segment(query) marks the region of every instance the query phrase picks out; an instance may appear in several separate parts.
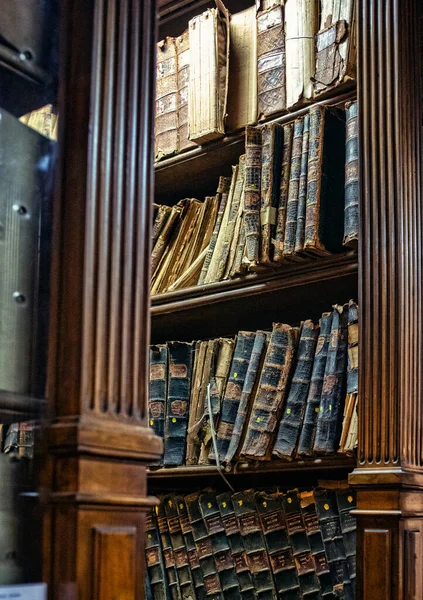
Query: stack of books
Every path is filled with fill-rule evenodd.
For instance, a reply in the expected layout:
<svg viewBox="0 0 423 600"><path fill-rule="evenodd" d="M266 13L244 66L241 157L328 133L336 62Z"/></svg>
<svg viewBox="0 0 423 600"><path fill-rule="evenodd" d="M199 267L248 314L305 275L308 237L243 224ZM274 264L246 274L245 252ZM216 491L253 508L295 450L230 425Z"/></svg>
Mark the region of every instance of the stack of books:
<svg viewBox="0 0 423 600"><path fill-rule="evenodd" d="M298 328L275 322L271 331L240 331L235 338L223 338L194 342L172 342L150 347L149 422L156 434L164 438L164 455L159 464L165 467L215 463L230 465L239 461L267 461L278 458L290 461L297 457L307 457L353 452L357 441L358 357L358 306L352 299L348 304L334 306L332 312L323 313L318 325L307 319ZM216 444L211 443L214 429Z"/></svg>
<svg viewBox="0 0 423 600"><path fill-rule="evenodd" d="M356 521L351 512L356 506L355 493L345 482L321 482L320 486L311 491L265 492L251 489L234 493L220 493L208 490L187 495L168 495L161 498L160 505L147 516L146 561L151 592L154 600L170 598L186 598L202 600L206 598L228 599L285 598L292 600L305 598L331 600L336 598L355 599L356 559Z"/></svg>
<svg viewBox="0 0 423 600"><path fill-rule="evenodd" d="M259 127L247 126L245 137L245 154L241 156L237 165L232 167L232 177L220 177L215 196L208 197L202 202L193 198L183 200L174 206L155 205L152 262L152 294L161 293L195 285L219 281L239 275L260 265L277 266L288 261L299 262L340 252L344 249L357 247L358 225L358 166L357 103L348 103L344 109L317 106L304 116L287 125L273 123Z"/></svg>
<svg viewBox="0 0 423 600"><path fill-rule="evenodd" d="M190 20L186 31L179 38L168 37L157 44L157 66L155 154L157 160L223 136L226 130L237 130L311 101L323 93L355 77L355 0L322 0L319 24L316 0L259 0L256 5L232 16L228 12L221 0L216 0L216 5Z"/></svg>

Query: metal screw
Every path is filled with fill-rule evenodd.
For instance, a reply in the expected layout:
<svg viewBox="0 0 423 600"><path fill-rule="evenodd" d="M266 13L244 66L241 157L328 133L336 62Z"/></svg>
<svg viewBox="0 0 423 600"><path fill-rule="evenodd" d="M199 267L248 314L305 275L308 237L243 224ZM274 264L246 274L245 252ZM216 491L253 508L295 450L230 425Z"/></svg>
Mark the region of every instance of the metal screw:
<svg viewBox="0 0 423 600"><path fill-rule="evenodd" d="M20 215L26 215L27 213L28 212L26 207L22 205L14 204L12 208L16 212Z"/></svg>
<svg viewBox="0 0 423 600"><path fill-rule="evenodd" d="M18 292L14 292L13 295L15 302L19 303L17 304L21 304L25 303L26 299L24 295Z"/></svg>

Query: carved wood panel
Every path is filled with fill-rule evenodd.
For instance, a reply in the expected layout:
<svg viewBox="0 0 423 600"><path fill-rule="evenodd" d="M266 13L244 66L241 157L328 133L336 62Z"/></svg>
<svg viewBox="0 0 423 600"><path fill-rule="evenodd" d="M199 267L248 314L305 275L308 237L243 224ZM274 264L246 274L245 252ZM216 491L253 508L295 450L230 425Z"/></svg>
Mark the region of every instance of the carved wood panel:
<svg viewBox="0 0 423 600"><path fill-rule="evenodd" d="M97 526L93 529L94 541L94 550L92 568L94 580L93 588L94 592L93 600L109 600L113 598L119 598L119 600L136 600L136 585L137 555L136 550L137 544L136 527Z"/></svg>

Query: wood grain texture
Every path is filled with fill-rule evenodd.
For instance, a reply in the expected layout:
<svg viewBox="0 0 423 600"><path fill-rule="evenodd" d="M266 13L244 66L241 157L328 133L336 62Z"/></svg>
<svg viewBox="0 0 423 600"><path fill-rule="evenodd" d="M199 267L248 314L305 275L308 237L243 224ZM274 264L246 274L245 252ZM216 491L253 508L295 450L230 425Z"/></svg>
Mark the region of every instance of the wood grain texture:
<svg viewBox="0 0 423 600"><path fill-rule="evenodd" d="M366 561L364 567L364 598L373 598L373 600L388 600L393 597L391 594L392 590L391 585L391 532L387 529L366 529L364 530L363 551L366 556L377 556L381 558L377 561Z"/></svg>
<svg viewBox="0 0 423 600"><path fill-rule="evenodd" d="M92 569L94 580L93 586L94 590L93 600L108 600L112 598L119 598L123 600L136 600L136 546L137 540L135 527L104 526L97 526L93 528L94 542L94 551Z"/></svg>
<svg viewBox="0 0 423 600"><path fill-rule="evenodd" d="M423 574L422 564L423 560L422 535L421 531L417 529L406 529L404 532L404 574L405 598L411 600L421 600L423 593Z"/></svg>

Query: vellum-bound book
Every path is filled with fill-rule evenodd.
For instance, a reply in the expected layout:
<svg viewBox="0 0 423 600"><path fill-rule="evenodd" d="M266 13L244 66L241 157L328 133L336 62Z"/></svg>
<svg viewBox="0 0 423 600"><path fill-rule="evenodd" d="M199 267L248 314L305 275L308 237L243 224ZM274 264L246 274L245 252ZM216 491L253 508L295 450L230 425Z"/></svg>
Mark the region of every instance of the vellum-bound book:
<svg viewBox="0 0 423 600"><path fill-rule="evenodd" d="M286 62L286 103L288 108L301 101L311 99L313 95L313 86L312 79L315 69L315 43L314 36L317 29L316 24L317 13L316 6L316 0L286 0L285 6Z"/></svg>
<svg viewBox="0 0 423 600"><path fill-rule="evenodd" d="M225 122L229 73L229 41L230 37L229 14L221 0L216 0L216 8L209 9L189 21L189 42L190 50L189 61L190 65L189 78L189 138L199 144L224 136L225 131Z"/></svg>
<svg viewBox="0 0 423 600"><path fill-rule="evenodd" d="M172 37L168 37L157 44L156 87L155 120L155 158L159 159L165 156L173 154L177 151L178 127L177 111L178 93L177 68L177 60L175 40Z"/></svg>

